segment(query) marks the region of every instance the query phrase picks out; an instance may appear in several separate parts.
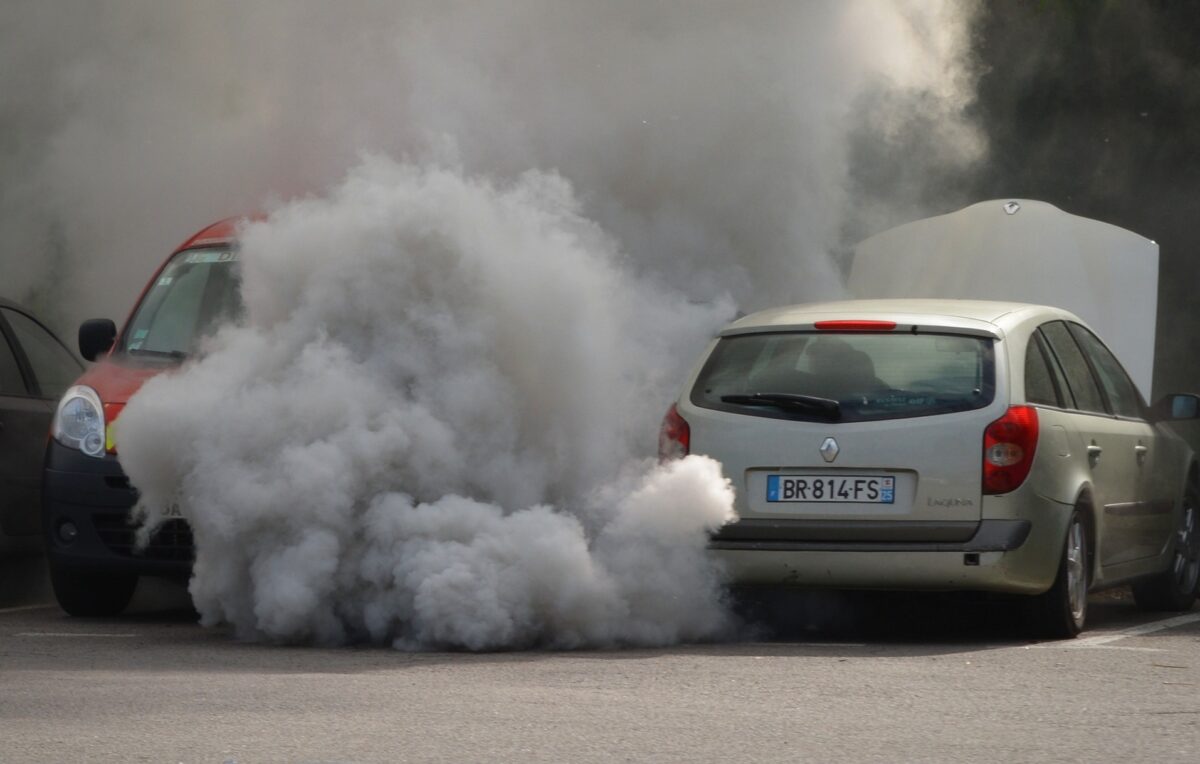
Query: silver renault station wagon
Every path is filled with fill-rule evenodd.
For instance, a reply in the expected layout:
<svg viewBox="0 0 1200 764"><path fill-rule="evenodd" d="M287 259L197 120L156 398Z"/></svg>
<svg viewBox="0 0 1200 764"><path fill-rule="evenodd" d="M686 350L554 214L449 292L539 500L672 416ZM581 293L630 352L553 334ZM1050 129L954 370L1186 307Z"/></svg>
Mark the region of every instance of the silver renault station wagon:
<svg viewBox="0 0 1200 764"><path fill-rule="evenodd" d="M1198 396L1176 393L1148 407L1123 367L1097 336L1075 315L1052 307L984 301L895 299L801 305L764 311L733 322L711 344L662 422L660 458L705 453L721 462L737 493L738 520L717 532L709 543L736 583L838 588L989 591L1022 595L1038 634L1071 638L1084 628L1089 590L1131 583L1137 604L1147 609L1186 610L1196 599L1200 565L1200 482L1195 455L1164 422L1198 417Z"/></svg>

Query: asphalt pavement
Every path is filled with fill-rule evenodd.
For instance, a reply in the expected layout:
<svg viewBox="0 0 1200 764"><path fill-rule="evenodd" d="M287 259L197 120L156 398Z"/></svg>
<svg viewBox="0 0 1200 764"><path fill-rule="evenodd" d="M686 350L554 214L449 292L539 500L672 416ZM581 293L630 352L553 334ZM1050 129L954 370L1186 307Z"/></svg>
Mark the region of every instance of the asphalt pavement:
<svg viewBox="0 0 1200 764"><path fill-rule="evenodd" d="M184 590L164 583L142 588L129 615L110 619L74 619L39 601L0 607L0 762L145 762L795 761L1125 761L1194 762L1200 759L1200 607L1184 615L1140 614L1124 592L1093 596L1090 629L1076 641L1034 642L1020 636L1003 604L946 597L807 595L765 608L769 626L739 642L634 650L489 653L405 653L377 647L325 649L240 643L227 630L198 627Z"/></svg>

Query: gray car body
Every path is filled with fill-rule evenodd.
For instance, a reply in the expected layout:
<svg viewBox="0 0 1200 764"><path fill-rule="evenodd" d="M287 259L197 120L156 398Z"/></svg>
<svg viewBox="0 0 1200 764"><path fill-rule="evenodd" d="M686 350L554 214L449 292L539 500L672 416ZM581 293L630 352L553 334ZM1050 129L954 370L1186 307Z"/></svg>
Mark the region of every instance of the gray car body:
<svg viewBox="0 0 1200 764"><path fill-rule="evenodd" d="M740 520L718 533L710 544L737 583L885 589L956 589L1038 594L1054 584L1070 517L1078 509L1088 527L1090 587L1111 587L1164 571L1171 563L1184 486L1196 463L1189 446L1144 406L1142 417L1123 417L1035 403L1040 426L1036 454L1029 476L1016 490L998 496L981 493L983 431L1013 405L1025 404L1025 350L1037 328L1051 321L1083 322L1066 310L1018 303L942 300L873 300L793 306L756 313L727 326L721 336L762 332L811 331L818 320L887 319L904 330L970 334L994 338L996 387L993 402L979 410L887 421L835 423L773 419L696 406L689 395L716 340L688 379L675 407L690 426L691 451L721 460L735 488ZM910 476L896 490L912 492L902 507L767 506L761 496L765 473L830 469ZM819 450L826 437L835 437L841 448L835 467L825 462Z"/></svg>

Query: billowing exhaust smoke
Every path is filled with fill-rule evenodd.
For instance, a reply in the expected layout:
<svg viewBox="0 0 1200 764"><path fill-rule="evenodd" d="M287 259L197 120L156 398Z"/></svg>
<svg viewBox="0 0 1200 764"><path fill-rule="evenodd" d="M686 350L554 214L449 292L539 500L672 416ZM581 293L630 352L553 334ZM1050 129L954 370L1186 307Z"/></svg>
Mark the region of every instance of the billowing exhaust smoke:
<svg viewBox="0 0 1200 764"><path fill-rule="evenodd" d="M730 519L731 496L717 465L696 457L663 468L646 462L662 414L694 355L735 310L840 295L837 251L899 210L911 218L911 199L890 196L886 211L855 198L850 140L872 144L871 161L904 166L903 178L920 178L918 158L894 150L893 139L917 118L940 165L972 162L982 146L965 112L973 82L965 58L974 2L711 3L387 2L171 5L138 0L115 8L82 4L69 15L31 3L0 9L0 115L10 140L0 142L0 223L4 290L44 311L67 334L81 317L123 315L154 266L189 230L273 198L294 199L243 232L245 320L221 332L181 372L154 379L132 399L116 427L122 462L139 488L152 527L163 507L179 502L200 544L192 592L205 622L231 621L245 637L329 643L365 639L407 646L640 645L720 636L728 627L718 572L703 556L706 531Z"/></svg>
<svg viewBox="0 0 1200 764"><path fill-rule="evenodd" d="M693 304L662 283L632 277L613 242L583 217L565 180L536 172L501 187L451 171L369 159L327 198L298 201L245 228L241 255L247 316L212 339L205 356L183 370L153 379L132 400L117 424L122 463L139 490L153 528L158 510L177 502L194 528L198 551L191 591L205 622L229 621L245 636L333 643L351 639L483 649L527 645L653 644L718 636L728 627L717 570L704 554L706 533L732 518L732 492L715 462L695 456L666 466L630 463L650 451L667 390L713 329L731 316L729 301Z"/></svg>
<svg viewBox="0 0 1200 764"><path fill-rule="evenodd" d="M150 272L183 237L215 219L256 210L265 200L321 192L353 166L362 151L422 159L452 152L468 172L511 181L530 168L557 171L572 182L587 215L620 241L631 267L663 275L695 301L730 293L744 309L838 294L840 277L828 254L886 227L947 209L913 209L925 195L923 166L953 167L977 158L982 142L963 112L973 94L968 35L978 4L953 0L841 0L740 3L706 0L608 2L388 0L175 3L131 0L120 3L0 3L0 231L0 291L41 311L68 337L85 317L124 317ZM850 193L860 179L852 162L870 162L870 178L901 178L886 195L887 211ZM930 151L917 156L894 141L916 125ZM851 157L851 137L871 150Z"/></svg>

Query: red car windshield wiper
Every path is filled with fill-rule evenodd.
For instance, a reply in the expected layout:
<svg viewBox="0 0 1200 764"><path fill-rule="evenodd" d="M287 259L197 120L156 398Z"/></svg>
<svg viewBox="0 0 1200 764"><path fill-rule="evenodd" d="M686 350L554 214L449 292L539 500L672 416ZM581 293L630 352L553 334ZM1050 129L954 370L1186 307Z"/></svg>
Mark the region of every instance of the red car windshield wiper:
<svg viewBox="0 0 1200 764"><path fill-rule="evenodd" d="M145 355L159 357L166 357L181 361L187 358L189 354L176 350L156 350L140 348L138 349L129 349L127 352L132 355Z"/></svg>
<svg viewBox="0 0 1200 764"><path fill-rule="evenodd" d="M733 394L721 396L721 401L737 405L768 406L815 415L831 421L841 420L841 410L839 402L835 400L808 395L784 393L754 393L752 394Z"/></svg>

